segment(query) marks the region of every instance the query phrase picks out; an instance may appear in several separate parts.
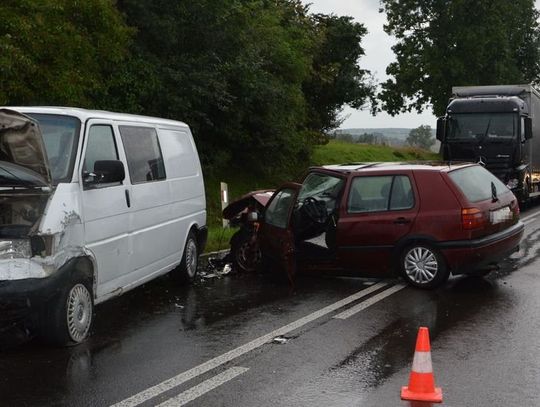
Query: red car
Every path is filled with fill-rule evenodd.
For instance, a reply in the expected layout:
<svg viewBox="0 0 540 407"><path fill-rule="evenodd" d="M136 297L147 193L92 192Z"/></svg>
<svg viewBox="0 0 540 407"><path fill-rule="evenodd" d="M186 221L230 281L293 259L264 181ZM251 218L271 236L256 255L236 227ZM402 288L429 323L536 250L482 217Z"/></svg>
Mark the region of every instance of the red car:
<svg viewBox="0 0 540 407"><path fill-rule="evenodd" d="M482 275L492 270L499 260L518 250L524 227L519 218L519 206L516 198L508 188L482 166L474 164L422 163L354 163L311 168L301 184L293 183L286 184L274 192L253 230L256 236L236 244L237 248L243 244L244 256L252 256L252 263L259 260L275 269L285 269L291 279L297 271L315 270L376 277L400 274L412 285L423 288L433 288L445 282L451 273Z"/></svg>

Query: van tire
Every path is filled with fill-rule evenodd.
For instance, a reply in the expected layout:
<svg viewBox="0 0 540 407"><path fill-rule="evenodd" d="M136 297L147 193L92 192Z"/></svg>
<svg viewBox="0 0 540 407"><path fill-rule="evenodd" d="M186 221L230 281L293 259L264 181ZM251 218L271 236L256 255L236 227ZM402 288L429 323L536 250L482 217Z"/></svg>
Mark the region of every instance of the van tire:
<svg viewBox="0 0 540 407"><path fill-rule="evenodd" d="M198 246L197 239L195 234L192 229L189 233L185 245L181 262L179 266L174 270L173 275L176 279L182 282L192 282L196 276L197 272L199 251Z"/></svg>
<svg viewBox="0 0 540 407"><path fill-rule="evenodd" d="M450 274L443 257L438 251L428 244L422 243L418 243L406 247L402 252L399 261L399 266L403 277L410 285L424 289L432 289L441 285L447 281Z"/></svg>
<svg viewBox="0 0 540 407"><path fill-rule="evenodd" d="M70 278L68 283L61 289L56 297L51 300L45 312L45 316L41 330L41 336L47 343L58 346L67 346L80 344L88 338L93 320L93 292L91 280L80 270L75 270Z"/></svg>

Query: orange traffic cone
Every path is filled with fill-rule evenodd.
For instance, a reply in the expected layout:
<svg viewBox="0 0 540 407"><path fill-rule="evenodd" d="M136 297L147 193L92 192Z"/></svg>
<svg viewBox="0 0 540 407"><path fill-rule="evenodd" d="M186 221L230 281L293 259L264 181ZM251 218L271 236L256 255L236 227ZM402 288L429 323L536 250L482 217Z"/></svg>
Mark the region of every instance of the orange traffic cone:
<svg viewBox="0 0 540 407"><path fill-rule="evenodd" d="M442 392L441 388L435 388L435 382L432 368L430 342L428 328L424 327L420 327L418 333L412 369L409 381L409 385L401 388L401 399L407 400L433 402L438 403L442 402Z"/></svg>

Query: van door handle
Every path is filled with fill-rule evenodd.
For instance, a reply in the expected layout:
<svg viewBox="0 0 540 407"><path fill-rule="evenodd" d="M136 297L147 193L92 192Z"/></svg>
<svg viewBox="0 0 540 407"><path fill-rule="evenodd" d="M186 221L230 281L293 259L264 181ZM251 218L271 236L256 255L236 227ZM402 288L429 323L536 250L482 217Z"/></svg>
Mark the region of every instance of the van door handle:
<svg viewBox="0 0 540 407"><path fill-rule="evenodd" d="M129 191L126 188L125 193L126 200L127 206L129 209L131 206Z"/></svg>
<svg viewBox="0 0 540 407"><path fill-rule="evenodd" d="M406 224L411 223L411 220L404 217L400 217L396 219L395 219L393 223L396 224Z"/></svg>

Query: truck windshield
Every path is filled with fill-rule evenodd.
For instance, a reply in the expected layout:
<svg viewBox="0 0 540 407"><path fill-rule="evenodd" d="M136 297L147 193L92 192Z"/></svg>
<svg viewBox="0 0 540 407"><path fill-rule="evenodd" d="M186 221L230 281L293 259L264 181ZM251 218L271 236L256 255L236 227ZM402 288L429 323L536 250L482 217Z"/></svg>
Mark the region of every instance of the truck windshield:
<svg viewBox="0 0 540 407"><path fill-rule="evenodd" d="M74 117L60 115L29 113L25 113L29 116L38 121L42 134L49 162L50 169L54 186L61 182L71 182L74 163L78 144L80 127L80 120Z"/></svg>
<svg viewBox="0 0 540 407"><path fill-rule="evenodd" d="M467 113L465 114L454 114L449 118L447 138L449 140L463 141L467 140L483 142L489 140L509 140L517 137L518 114L512 113Z"/></svg>

